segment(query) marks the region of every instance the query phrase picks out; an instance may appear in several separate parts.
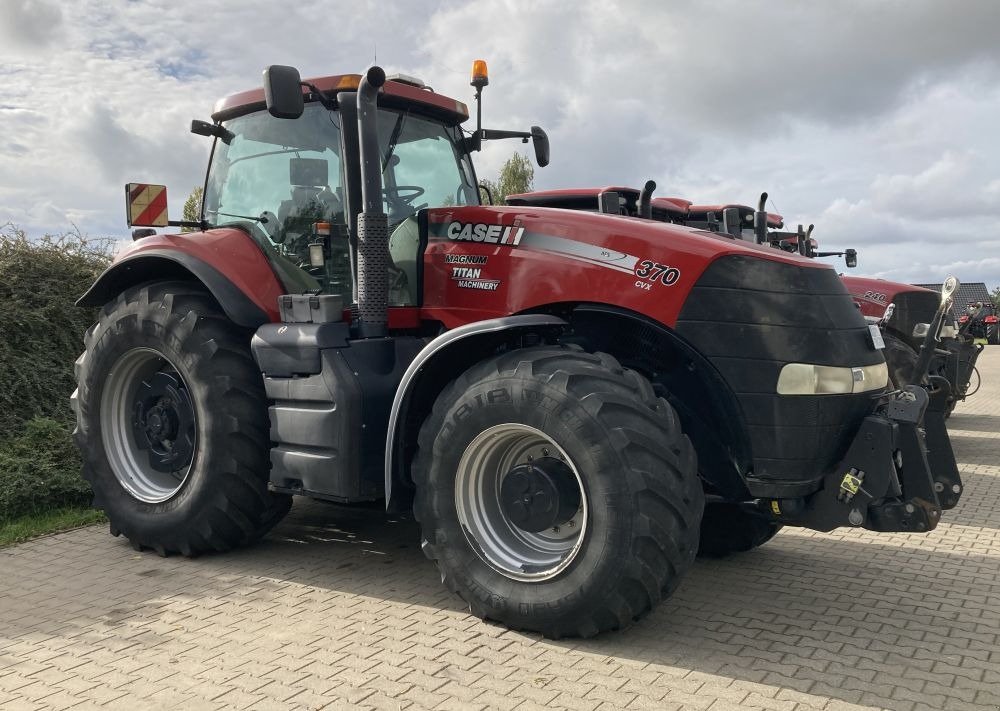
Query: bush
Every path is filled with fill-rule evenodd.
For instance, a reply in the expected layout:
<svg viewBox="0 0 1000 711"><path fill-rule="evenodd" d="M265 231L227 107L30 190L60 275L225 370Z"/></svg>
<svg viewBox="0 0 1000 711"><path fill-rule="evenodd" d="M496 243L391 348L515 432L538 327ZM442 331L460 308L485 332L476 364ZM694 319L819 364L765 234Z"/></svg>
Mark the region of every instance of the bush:
<svg viewBox="0 0 1000 711"><path fill-rule="evenodd" d="M71 439L73 416L69 401L74 385L73 363L83 349L83 335L97 317L94 309L80 309L73 305L110 261L108 241L92 242L75 233L32 241L23 232L10 225L0 228L0 429L0 524L26 514L36 514L62 507L85 505L92 499L89 487L80 476L80 459Z"/></svg>
<svg viewBox="0 0 1000 711"><path fill-rule="evenodd" d="M15 435L26 422L38 416L69 424L72 420L69 398L75 386L72 365L83 349L83 334L95 320L96 310L75 307L74 301L86 291L110 260L107 240L94 243L75 233L31 241L21 231L9 225L0 229L0 365L0 440Z"/></svg>
<svg viewBox="0 0 1000 711"><path fill-rule="evenodd" d="M19 434L0 442L0 525L20 516L40 513L57 508L88 505L92 498L90 487L80 476L80 458L65 424L46 418L35 418L26 423Z"/></svg>

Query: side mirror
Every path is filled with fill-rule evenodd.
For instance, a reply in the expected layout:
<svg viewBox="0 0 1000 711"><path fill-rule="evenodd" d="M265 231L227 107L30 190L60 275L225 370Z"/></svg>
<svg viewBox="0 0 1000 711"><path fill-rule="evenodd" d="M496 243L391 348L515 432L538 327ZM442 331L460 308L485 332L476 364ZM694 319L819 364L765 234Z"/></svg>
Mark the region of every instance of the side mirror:
<svg viewBox="0 0 1000 711"><path fill-rule="evenodd" d="M953 276L948 276L942 285L941 296L941 304L949 303L952 299L959 286L959 280Z"/></svg>
<svg viewBox="0 0 1000 711"><path fill-rule="evenodd" d="M228 145L234 137L234 134L220 125L200 120L192 120L190 129L193 134L205 136L214 136L219 138Z"/></svg>
<svg viewBox="0 0 1000 711"><path fill-rule="evenodd" d="M857 251L854 249L845 249L845 263L848 268L855 268L857 265Z"/></svg>
<svg viewBox="0 0 1000 711"><path fill-rule="evenodd" d="M298 119L304 111L304 100L301 88L301 80L299 72L295 67L280 65L271 65L264 70L263 79L266 105L269 113L276 118L287 119Z"/></svg>
<svg viewBox="0 0 1000 711"><path fill-rule="evenodd" d="M541 167L547 166L550 161L550 152L549 141L547 135L543 129L537 126L531 126L531 135L537 164Z"/></svg>

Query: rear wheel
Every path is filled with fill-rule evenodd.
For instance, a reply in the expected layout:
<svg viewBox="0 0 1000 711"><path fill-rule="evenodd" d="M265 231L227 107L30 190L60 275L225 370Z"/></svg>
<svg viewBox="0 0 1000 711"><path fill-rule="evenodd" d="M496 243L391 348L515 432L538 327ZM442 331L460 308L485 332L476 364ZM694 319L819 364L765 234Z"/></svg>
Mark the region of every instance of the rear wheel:
<svg viewBox="0 0 1000 711"><path fill-rule="evenodd" d="M669 403L656 397L649 382L605 354L590 354L557 346L518 350L478 364L457 379L439 397L420 433L413 473L416 486L415 513L422 526L424 552L437 563L445 583L468 603L473 614L553 637L590 635L627 626L672 592L694 560L698 545L698 526L704 502L693 449Z"/></svg>
<svg viewBox="0 0 1000 711"><path fill-rule="evenodd" d="M774 537L782 527L781 525L744 511L737 504L711 503L706 505L701 524L699 555L705 557L722 557L733 553L747 552L762 545Z"/></svg>
<svg viewBox="0 0 1000 711"><path fill-rule="evenodd" d="M249 335L229 322L206 293L185 283L159 283L128 290L103 309L99 321L85 336L86 349L77 362L77 428L74 436L84 458L83 473L95 492L95 505L106 512L114 535L124 534L136 548L149 547L164 555L173 552L192 555L211 550L223 551L258 538L280 520L290 507L290 497L267 491L269 438L266 401L261 376L249 352Z"/></svg>

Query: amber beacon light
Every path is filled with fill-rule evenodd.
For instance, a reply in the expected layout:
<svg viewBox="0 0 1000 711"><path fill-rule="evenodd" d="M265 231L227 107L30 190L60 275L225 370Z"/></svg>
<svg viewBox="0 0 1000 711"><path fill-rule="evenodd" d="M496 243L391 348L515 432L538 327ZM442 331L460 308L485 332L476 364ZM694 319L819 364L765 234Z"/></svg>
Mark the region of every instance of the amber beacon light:
<svg viewBox="0 0 1000 711"><path fill-rule="evenodd" d="M489 85L488 71L486 61L479 59L474 61L472 66L471 85L477 88L483 87Z"/></svg>

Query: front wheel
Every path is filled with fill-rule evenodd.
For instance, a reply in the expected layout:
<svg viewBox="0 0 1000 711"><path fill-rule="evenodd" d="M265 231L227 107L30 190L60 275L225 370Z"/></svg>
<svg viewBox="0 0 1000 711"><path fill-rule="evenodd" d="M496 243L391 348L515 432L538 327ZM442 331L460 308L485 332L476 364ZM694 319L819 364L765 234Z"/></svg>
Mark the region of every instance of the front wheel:
<svg viewBox="0 0 1000 711"><path fill-rule="evenodd" d="M288 511L291 497L268 493L270 439L263 381L249 351L249 335L230 322L206 293L185 283L160 283L129 289L103 309L99 322L85 336L86 350L76 363L78 389L74 396L77 419L75 438L84 459L83 474L94 490L96 506L106 511L113 534L124 534L136 548L150 547L162 554L177 552L189 555L229 549L260 537Z"/></svg>
<svg viewBox="0 0 1000 711"><path fill-rule="evenodd" d="M424 552L439 565L444 582L468 603L473 614L551 637L587 636L628 626L672 592L694 560L704 499L693 449L669 403L655 396L650 383L609 356L556 347L538 347L514 351L477 364L442 392L421 431L413 472L416 489L414 511L422 526Z"/></svg>

